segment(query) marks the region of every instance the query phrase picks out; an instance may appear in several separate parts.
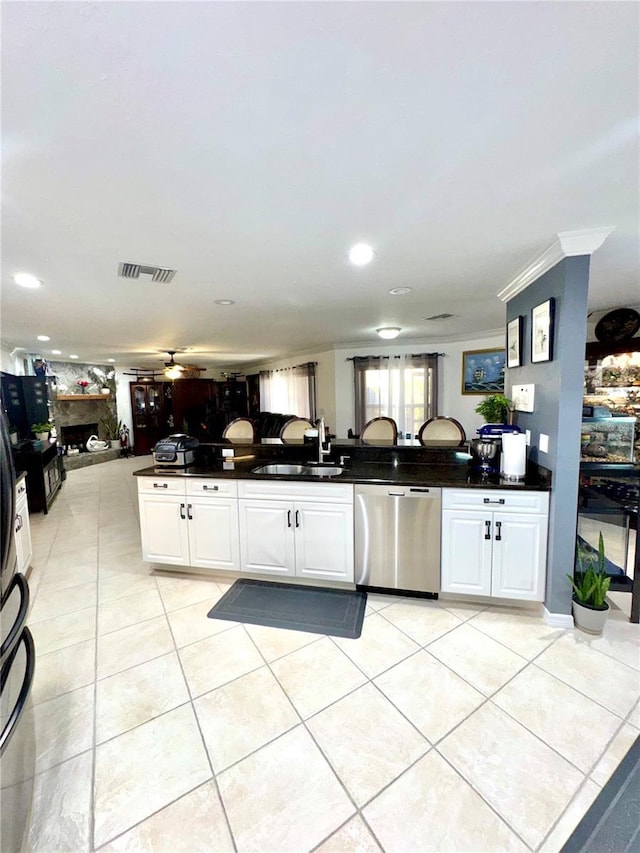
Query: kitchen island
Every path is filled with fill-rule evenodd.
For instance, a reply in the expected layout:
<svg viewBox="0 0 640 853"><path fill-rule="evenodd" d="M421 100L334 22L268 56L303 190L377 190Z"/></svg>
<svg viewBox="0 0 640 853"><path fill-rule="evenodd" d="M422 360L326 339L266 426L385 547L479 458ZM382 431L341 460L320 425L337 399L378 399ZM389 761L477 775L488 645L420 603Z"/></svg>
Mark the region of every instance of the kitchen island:
<svg viewBox="0 0 640 853"><path fill-rule="evenodd" d="M317 447L303 442L201 445L193 465L182 468L150 467L137 471L143 557L151 563L190 571L209 572L222 571L355 585L359 574L354 568L354 507L358 512L358 487L362 484L393 487L389 497L400 498L404 493L438 491L438 509L443 545L441 555L439 534L429 551L436 550L442 566L442 583L421 591L428 593L446 592L540 602L544 596L549 488L549 473L533 466L523 481L502 480L498 475L484 475L473 471L466 446L440 442L429 447L366 445L356 440L333 443L330 460L325 456L322 465L340 472L324 476ZM276 472L286 461L289 465L313 463L315 473L256 473L256 469L277 464Z"/></svg>

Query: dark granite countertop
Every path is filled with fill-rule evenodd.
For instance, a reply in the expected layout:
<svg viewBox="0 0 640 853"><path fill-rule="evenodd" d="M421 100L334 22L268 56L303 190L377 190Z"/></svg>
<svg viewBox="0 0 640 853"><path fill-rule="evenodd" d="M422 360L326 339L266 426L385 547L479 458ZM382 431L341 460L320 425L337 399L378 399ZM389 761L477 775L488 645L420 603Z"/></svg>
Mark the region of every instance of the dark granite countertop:
<svg viewBox="0 0 640 853"><path fill-rule="evenodd" d="M468 460L445 462L408 462L395 460L385 461L348 461L343 473L332 478L303 475L255 475L254 469L265 463L276 461L259 453L241 454L232 461L213 460L208 464L198 464L180 468L153 466L134 472L134 476L149 477L195 477L241 479L264 479L318 482L330 479L337 482L428 486L437 487L488 488L526 490L550 490L550 482L543 472L531 470L524 481L504 480L497 475L482 475L472 469Z"/></svg>

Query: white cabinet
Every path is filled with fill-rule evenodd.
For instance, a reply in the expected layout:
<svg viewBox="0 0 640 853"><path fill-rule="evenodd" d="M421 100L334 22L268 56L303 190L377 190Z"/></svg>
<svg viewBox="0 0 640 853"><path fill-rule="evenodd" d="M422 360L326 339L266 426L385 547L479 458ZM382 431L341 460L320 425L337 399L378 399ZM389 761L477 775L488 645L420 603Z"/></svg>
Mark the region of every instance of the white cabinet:
<svg viewBox="0 0 640 853"><path fill-rule="evenodd" d="M289 482L261 480L257 481L239 481L239 513L241 568L246 572L349 582L353 582L353 488L350 484Z"/></svg>
<svg viewBox="0 0 640 853"><path fill-rule="evenodd" d="M217 570L239 570L237 484L233 481L199 478L191 480L184 478L151 478L139 477L138 490L143 558L152 562Z"/></svg>
<svg viewBox="0 0 640 853"><path fill-rule="evenodd" d="M14 537L16 552L16 571L25 575L30 567L32 556L32 546L30 528L30 520L27 499L27 494L25 476L23 475L17 478L15 489L15 504Z"/></svg>
<svg viewBox="0 0 640 853"><path fill-rule="evenodd" d="M549 493L526 491L467 489L443 489L441 591L501 598L540 601L544 600L545 584Z"/></svg>

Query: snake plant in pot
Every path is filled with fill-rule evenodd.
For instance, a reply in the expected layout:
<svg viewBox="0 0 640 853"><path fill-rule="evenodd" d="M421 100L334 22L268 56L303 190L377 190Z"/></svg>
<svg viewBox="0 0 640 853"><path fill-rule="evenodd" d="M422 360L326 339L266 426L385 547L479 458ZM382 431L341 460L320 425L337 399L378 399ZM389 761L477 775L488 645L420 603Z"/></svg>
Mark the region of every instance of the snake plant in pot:
<svg viewBox="0 0 640 853"><path fill-rule="evenodd" d="M610 584L610 578L606 573L606 560L602 533L600 532L597 552L579 540L577 544L577 567L574 576L567 575L573 589L573 613L575 626L589 634L599 635L602 633L609 609L606 597Z"/></svg>

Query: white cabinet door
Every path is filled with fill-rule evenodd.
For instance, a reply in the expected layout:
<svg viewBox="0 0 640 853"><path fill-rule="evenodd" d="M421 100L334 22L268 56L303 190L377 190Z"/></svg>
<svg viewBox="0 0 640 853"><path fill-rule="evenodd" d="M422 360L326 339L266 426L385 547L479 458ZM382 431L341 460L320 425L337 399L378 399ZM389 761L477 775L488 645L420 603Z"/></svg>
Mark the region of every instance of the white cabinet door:
<svg viewBox="0 0 640 853"><path fill-rule="evenodd" d="M16 556L16 571L25 574L30 566L32 557L32 548L30 528L30 520L27 501L26 497L19 500L16 504L16 510L14 523Z"/></svg>
<svg viewBox="0 0 640 853"><path fill-rule="evenodd" d="M293 576L295 572L294 526L294 508L291 502L258 500L239 500L239 518L241 569L246 572Z"/></svg>
<svg viewBox="0 0 640 853"><path fill-rule="evenodd" d="M189 565L188 525L186 515L186 500L184 496L159 495L140 493L139 498L139 506L143 559L152 562L180 565Z"/></svg>
<svg viewBox="0 0 640 853"><path fill-rule="evenodd" d="M25 575L30 566L32 557L32 546L30 522L26 486L24 477L20 476L16 484L14 496L15 500L14 539L16 551L16 571Z"/></svg>
<svg viewBox="0 0 640 853"><path fill-rule="evenodd" d="M314 503L295 503L295 553L296 575L345 582L353 582L354 576L353 541L353 507L349 505Z"/></svg>
<svg viewBox="0 0 640 853"><path fill-rule="evenodd" d="M238 517L238 501L234 498L205 498L201 499L190 499L187 508L190 554L190 565L203 568L220 569L238 571L240 567Z"/></svg>
<svg viewBox="0 0 640 853"><path fill-rule="evenodd" d="M491 557L492 553L491 530L491 513L457 510L444 510L442 514L441 569L441 591L447 592L463 593L477 595L491 595L492 579Z"/></svg>
<svg viewBox="0 0 640 853"><path fill-rule="evenodd" d="M533 516L496 512L493 516L492 532L493 536L493 565L491 595L495 597L504 598L540 601L544 600L547 539L547 516Z"/></svg>

